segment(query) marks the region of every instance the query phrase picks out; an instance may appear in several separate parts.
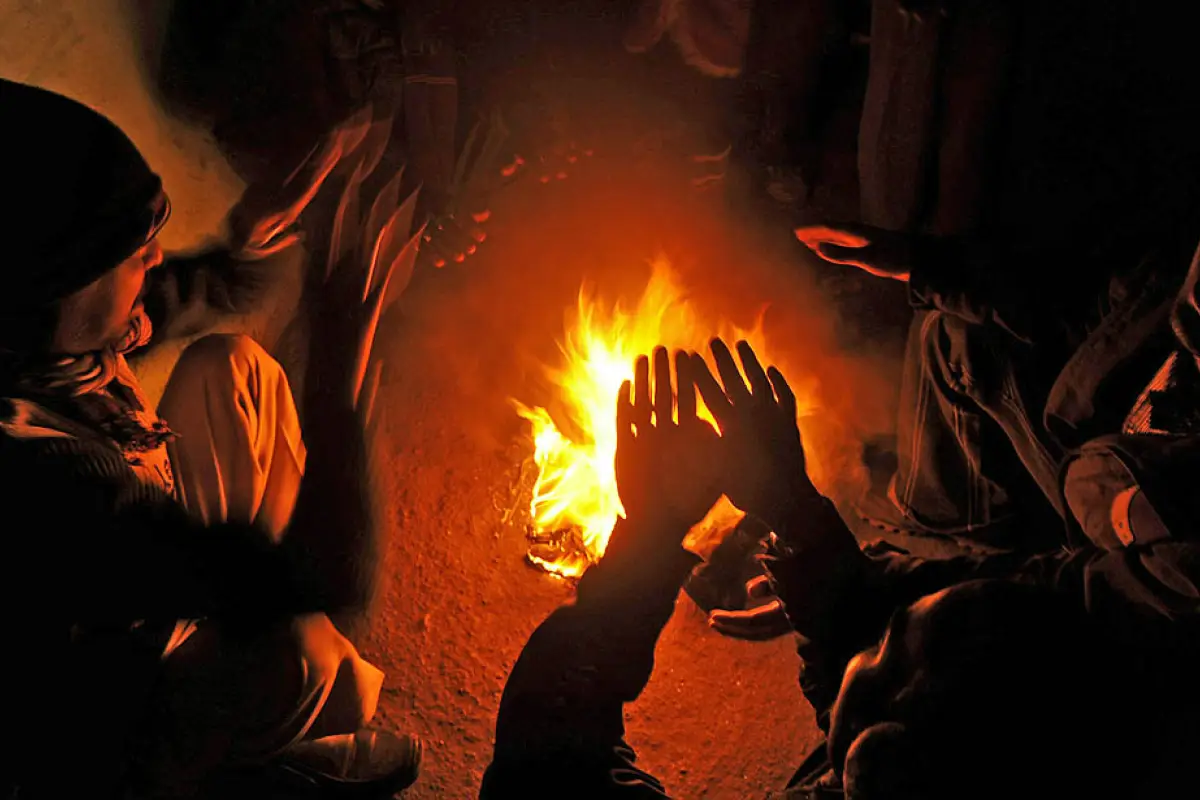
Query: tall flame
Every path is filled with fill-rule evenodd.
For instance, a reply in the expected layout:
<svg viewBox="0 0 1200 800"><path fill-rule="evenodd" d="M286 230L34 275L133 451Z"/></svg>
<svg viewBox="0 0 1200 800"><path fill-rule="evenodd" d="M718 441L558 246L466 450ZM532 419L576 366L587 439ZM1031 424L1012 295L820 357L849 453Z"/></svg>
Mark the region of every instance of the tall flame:
<svg viewBox="0 0 1200 800"><path fill-rule="evenodd" d="M546 408L513 402L519 414L531 423L538 475L534 488L531 509L535 535L572 534L576 546L557 550L552 556L531 550L530 560L552 573L566 577L576 577L603 554L618 516L623 514L616 484L614 465L616 445L616 397L622 382L632 379L635 359L661 344L669 349L684 348L707 354L707 343L714 337L749 340L761 357L769 357L759 322L752 331L722 323L706 324L687 300L678 277L663 256L653 262L652 274L640 299L632 309L618 303L607 310L586 286L581 291L560 346L562 366L547 369L563 409L556 420ZM742 514L724 499L691 533L687 543L694 545L732 528ZM701 415L712 421L701 402Z"/></svg>

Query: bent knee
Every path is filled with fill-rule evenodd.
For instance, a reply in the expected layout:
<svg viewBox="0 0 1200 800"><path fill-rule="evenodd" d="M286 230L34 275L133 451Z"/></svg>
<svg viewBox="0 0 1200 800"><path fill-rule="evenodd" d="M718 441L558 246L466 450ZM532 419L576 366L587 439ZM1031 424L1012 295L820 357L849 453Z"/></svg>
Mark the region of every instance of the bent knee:
<svg viewBox="0 0 1200 800"><path fill-rule="evenodd" d="M206 387L229 387L235 391L248 388L253 392L276 377L285 377L282 367L257 341L244 334L210 334L197 340L187 347L180 357L168 384L168 391L199 391Z"/></svg>
<svg viewBox="0 0 1200 800"><path fill-rule="evenodd" d="M243 334L209 334L195 341L187 347L181 355L176 369L185 368L200 368L199 371L207 373L215 372L227 365L250 367L265 363L278 366L277 362L250 336Z"/></svg>

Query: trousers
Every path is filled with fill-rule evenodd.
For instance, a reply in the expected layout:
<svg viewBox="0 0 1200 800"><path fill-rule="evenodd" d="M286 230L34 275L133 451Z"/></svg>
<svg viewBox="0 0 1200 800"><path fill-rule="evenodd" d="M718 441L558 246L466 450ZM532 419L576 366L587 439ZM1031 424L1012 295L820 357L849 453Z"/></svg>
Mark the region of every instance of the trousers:
<svg viewBox="0 0 1200 800"><path fill-rule="evenodd" d="M169 795L180 795L216 766L262 762L299 740L354 731L374 717L384 673L367 662L324 614L300 615L252 636L233 636L212 620L179 620L166 646L139 757L150 774L150 782ZM295 505L307 457L292 392L282 367L248 336L210 335L195 342L180 356L157 410L179 436L167 446L176 498L203 522L242 521L251 523L275 542L283 540Z"/></svg>

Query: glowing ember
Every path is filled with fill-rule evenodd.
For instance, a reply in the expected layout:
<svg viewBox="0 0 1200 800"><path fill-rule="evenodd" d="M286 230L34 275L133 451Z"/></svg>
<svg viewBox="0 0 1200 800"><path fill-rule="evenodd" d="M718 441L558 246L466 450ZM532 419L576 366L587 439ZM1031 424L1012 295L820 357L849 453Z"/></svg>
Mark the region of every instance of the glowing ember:
<svg viewBox="0 0 1200 800"><path fill-rule="evenodd" d="M616 486L614 469L616 394L622 382L632 378L635 359L660 344L707 354L707 344L715 335L729 340L748 339L762 358L771 359L758 323L750 332L727 324L709 324L698 317L665 257L654 261L652 275L640 300L632 310L618 304L606 311L585 286L560 344L562 366L547 371L562 404L557 423L548 410L513 401L520 415L531 422L538 476L533 493L531 512L534 526L529 561L563 578L578 576L604 552L616 520L623 513ZM694 550L703 550L739 522L742 513L724 499L689 535L685 545ZM700 413L712 422L706 408Z"/></svg>

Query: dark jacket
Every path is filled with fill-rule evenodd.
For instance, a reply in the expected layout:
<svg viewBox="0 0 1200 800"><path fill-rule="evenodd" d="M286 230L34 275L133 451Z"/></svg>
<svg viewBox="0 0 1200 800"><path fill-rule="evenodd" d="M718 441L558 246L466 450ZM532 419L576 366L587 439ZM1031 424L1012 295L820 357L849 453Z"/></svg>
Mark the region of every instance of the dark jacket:
<svg viewBox="0 0 1200 800"><path fill-rule="evenodd" d="M1141 671L1130 675L1130 693L1155 689L1140 696L1155 702L1141 710L1156 725L1161 710L1181 711L1191 716L1191 707L1171 706L1171 694L1200 662L1200 547L1193 541L1169 541L1110 552L1091 546L1030 559L1014 555L927 561L894 551L878 550L861 566L831 564L814 557L773 559L769 569L795 628L802 662L801 685L824 726L848 658L878 638L894 608L964 580L998 578L1037 583L1079 603L1105 629L1114 657L1124 652ZM665 785L635 765L636 755L624 740L623 705L636 699L650 678L657 638L670 616L680 586L695 560L681 552L674 554L613 554L583 575L576 601L555 611L532 635L508 679L498 715L494 758L484 778L480 797L667 798ZM830 504L823 519L807 519L804 526L845 526ZM1114 739L1124 741L1126 730L1114 729Z"/></svg>

